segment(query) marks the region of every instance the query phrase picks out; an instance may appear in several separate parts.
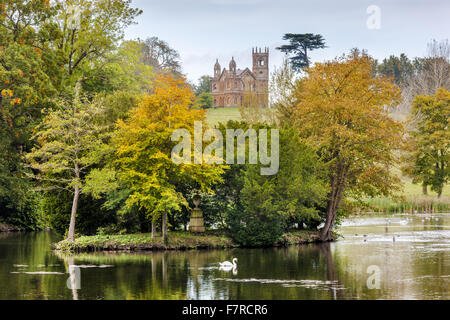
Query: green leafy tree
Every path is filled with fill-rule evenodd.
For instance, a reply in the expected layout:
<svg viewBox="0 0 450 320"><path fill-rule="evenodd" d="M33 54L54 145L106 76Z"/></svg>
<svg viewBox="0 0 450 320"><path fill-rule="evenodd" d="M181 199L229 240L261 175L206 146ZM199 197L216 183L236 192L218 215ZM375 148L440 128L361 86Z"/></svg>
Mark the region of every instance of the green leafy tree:
<svg viewBox="0 0 450 320"><path fill-rule="evenodd" d="M58 14L55 19L57 38L53 41L53 45L56 49L56 62L63 71L60 90L66 88L73 88L80 79L84 82L91 77L95 77L96 73L91 72L92 68L102 68L109 63L107 58L116 48L123 37L125 28L134 23L134 19L141 14L141 10L131 7L131 0L107 0L103 1L87 0L73 0L69 1L57 1Z"/></svg>
<svg viewBox="0 0 450 320"><path fill-rule="evenodd" d="M1 0L0 5L0 147L1 151L0 156L0 216L7 218L11 222L24 228L31 229L38 227L38 218L34 209L36 196L30 192L31 184L25 176L25 171L20 156L30 148L29 138L33 127L41 118L41 108L52 106L48 98L56 93L53 83L52 72L54 71L49 61L49 55L45 48L50 36L48 32L50 26L49 19L55 14L55 10L44 0L29 1Z"/></svg>
<svg viewBox="0 0 450 320"><path fill-rule="evenodd" d="M280 166L278 174L271 176L261 176L259 165L247 165L245 169L240 172L242 184L242 188L239 192L239 203L235 210L231 210L228 219L230 226L231 233L237 242L247 246L263 246L272 245L279 240L284 232L295 226L302 226L305 222L311 227L319 225L324 220L324 215L321 209L324 205L327 191L324 176L325 171L313 149L305 145L300 139L297 130L290 128L280 130ZM258 129L270 127L263 125L258 125Z"/></svg>
<svg viewBox="0 0 450 320"><path fill-rule="evenodd" d="M408 82L415 72L415 68L413 62L403 53L398 57L391 55L388 59L384 59L383 62L377 65L377 73L393 78L395 83L400 87L404 87Z"/></svg>
<svg viewBox="0 0 450 320"><path fill-rule="evenodd" d="M198 79L198 83L195 87L195 93L197 97L201 95L203 93L211 93L211 80L210 76L206 75L203 76Z"/></svg>
<svg viewBox="0 0 450 320"><path fill-rule="evenodd" d="M202 109L208 109L213 107L213 98L211 94L207 92L202 92L198 97L196 102L195 103L195 107Z"/></svg>
<svg viewBox="0 0 450 320"><path fill-rule="evenodd" d="M92 181L99 183L99 179L91 179L89 175L99 175L97 170L91 170L93 166L101 162L105 156L111 151L106 143L105 126L97 124L97 120L103 109L98 105L75 98L73 102L61 102L58 109L50 112L36 129L36 133L33 138L39 143L26 157L31 167L39 173L33 177L43 183L43 189L48 190L60 189L69 191L73 193L73 198L69 228L68 239L73 241L75 234L75 225L79 199L82 192L90 193L97 188L88 184ZM102 178L106 180L112 180L111 174L103 171Z"/></svg>
<svg viewBox="0 0 450 320"><path fill-rule="evenodd" d="M293 68L298 72L310 66L310 62L309 51L318 49L322 49L326 47L324 37L323 39L322 35L309 33L305 34L296 34L288 33L284 35L283 40L289 41L289 44L280 46L276 49L289 55L291 55L290 60Z"/></svg>
<svg viewBox="0 0 450 320"><path fill-rule="evenodd" d="M450 132L449 128L450 110L450 92L443 88L439 88L435 95L427 96L417 96L413 102L413 107L412 111L415 130L411 133L414 150L410 155L410 165L405 168L405 171L414 177L413 182L431 186L432 191L437 192L439 198L441 197L444 185L450 180Z"/></svg>
<svg viewBox="0 0 450 320"><path fill-rule="evenodd" d="M115 51L109 54L103 59L97 62L92 69L86 71L84 75L83 87L84 91L91 93L111 93L117 91L125 91L136 94L140 94L148 92L152 82L152 78L154 74L151 66L144 64L141 59L141 52L143 44L137 41L123 41Z"/></svg>

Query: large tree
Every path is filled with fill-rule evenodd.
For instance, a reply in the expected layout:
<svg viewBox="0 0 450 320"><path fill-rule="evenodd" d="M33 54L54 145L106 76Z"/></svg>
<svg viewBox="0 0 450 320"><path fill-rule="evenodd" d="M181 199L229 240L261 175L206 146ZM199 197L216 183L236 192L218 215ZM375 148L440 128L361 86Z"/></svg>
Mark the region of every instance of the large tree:
<svg viewBox="0 0 450 320"><path fill-rule="evenodd" d="M109 63L107 58L117 47L124 34L126 27L134 23L134 19L143 11L131 7L131 0L106 0L102 1L88 0L75 0L65 1L57 0L58 14L54 20L56 25L56 37L52 44L56 51L55 63L62 69L61 89L68 87L70 91L79 80L85 81L90 77L95 76L95 73L89 72L94 68L100 69Z"/></svg>
<svg viewBox="0 0 450 320"><path fill-rule="evenodd" d="M50 54L44 49L50 37L48 31L51 24L48 20L55 15L54 9L44 0L29 1L7 0L0 0L0 150L0 212L0 216L24 227L34 227L28 223L22 223L29 219L33 214L30 207L24 209L31 198L29 181L23 175L24 170L20 156L30 148L29 138L33 127L41 118L41 109L52 105L48 98L56 93L53 83L53 74L54 68L48 63Z"/></svg>
<svg viewBox="0 0 450 320"><path fill-rule="evenodd" d="M154 223L162 217L162 233L164 241L167 241L167 218L168 214L181 211L183 207L187 207L187 201L181 191L184 185L194 185L202 191L208 191L212 184L221 180L222 168L216 166L204 164L189 164L185 163L177 164L172 160L172 151L177 143L171 141L172 134L177 129L188 130L192 137L194 132L194 121L204 121L204 110L188 109L194 100L194 95L190 88L183 79L175 80L168 76L159 76L155 81L152 94L143 97L137 108L132 111L129 119L118 122L118 129L115 135L114 144L117 149L115 165L117 169L119 180L130 189L130 194L127 200L127 206L137 206L146 211L148 218Z"/></svg>
<svg viewBox="0 0 450 320"><path fill-rule="evenodd" d="M406 172L413 176L415 182L431 186L432 190L437 192L439 198L441 197L444 185L447 183L450 177L450 132L449 128L450 110L450 92L443 88L439 88L435 95L427 96L423 95L417 96L413 102L412 117L411 121L414 122L413 128L416 128L411 132L413 147L414 149L410 155L410 163L406 168Z"/></svg>
<svg viewBox="0 0 450 320"><path fill-rule="evenodd" d="M324 37L323 39L322 35L309 33L305 34L296 34L288 33L284 35L283 40L289 41L289 44L278 47L277 49L289 55L291 55L290 60L294 69L299 72L306 68L310 67L310 62L309 51L317 49L321 49L326 47Z"/></svg>
<svg viewBox="0 0 450 320"><path fill-rule="evenodd" d="M105 133L106 127L98 124L98 120L104 109L96 104L81 100L77 96L73 101L61 102L58 109L50 112L36 129L36 133L33 139L37 140L37 145L26 157L31 166L38 173L32 177L41 182L42 187L48 190L61 189L73 192L73 201L68 236L69 240L74 241L76 217L80 195L85 189L89 180L89 175L93 166L102 162L105 155L109 154L110 150L106 142L107 137Z"/></svg>
<svg viewBox="0 0 450 320"><path fill-rule="evenodd" d="M382 63L377 65L377 72L382 75L392 77L394 81L398 86L403 87L405 86L412 76L414 76L416 70L413 62L403 53L398 57L391 55L388 59L383 59Z"/></svg>
<svg viewBox="0 0 450 320"><path fill-rule="evenodd" d="M294 119L301 136L314 147L328 167L329 188L325 227L321 230L321 239L325 241L333 239L332 232L340 205L345 195L351 195L353 199L362 196L389 195L398 185L398 178L388 170L398 161L393 151L401 145L403 129L401 125L390 118L386 106L396 105L400 99L400 89L388 79L373 77L373 61L369 56L354 54L318 64L307 71L307 75L302 83L302 89L298 94L298 103L294 113Z"/></svg>
<svg viewBox="0 0 450 320"><path fill-rule="evenodd" d="M143 42L142 51L142 59L143 63L147 65L152 66L155 73L166 75L170 75L171 77L180 78L182 70L180 60L180 55L175 49L171 48L167 42L156 37L152 37L147 39Z"/></svg>

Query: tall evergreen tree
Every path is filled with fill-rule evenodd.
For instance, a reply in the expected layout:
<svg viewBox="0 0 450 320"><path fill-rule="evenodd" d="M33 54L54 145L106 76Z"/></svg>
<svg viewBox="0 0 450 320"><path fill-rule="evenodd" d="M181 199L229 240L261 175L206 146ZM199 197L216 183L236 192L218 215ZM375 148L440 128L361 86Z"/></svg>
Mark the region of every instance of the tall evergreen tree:
<svg viewBox="0 0 450 320"><path fill-rule="evenodd" d="M325 41L322 35L309 33L305 34L296 34L288 33L284 35L283 40L289 41L289 44L278 47L277 49L291 56L290 60L294 69L299 72L305 68L308 68L310 65L310 59L308 55L308 51L325 48Z"/></svg>

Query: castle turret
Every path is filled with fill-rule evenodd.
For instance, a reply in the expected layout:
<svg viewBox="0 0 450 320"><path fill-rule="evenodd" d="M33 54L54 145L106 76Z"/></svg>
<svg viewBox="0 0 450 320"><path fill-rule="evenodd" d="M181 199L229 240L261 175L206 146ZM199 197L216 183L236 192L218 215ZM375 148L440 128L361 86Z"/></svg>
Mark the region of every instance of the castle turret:
<svg viewBox="0 0 450 320"><path fill-rule="evenodd" d="M221 72L221 67L218 61L218 60L217 58L214 68L214 77L217 78L220 76Z"/></svg>
<svg viewBox="0 0 450 320"><path fill-rule="evenodd" d="M232 61L231 59L229 66L229 71L233 73L236 73L236 63L234 59L234 57L232 57Z"/></svg>

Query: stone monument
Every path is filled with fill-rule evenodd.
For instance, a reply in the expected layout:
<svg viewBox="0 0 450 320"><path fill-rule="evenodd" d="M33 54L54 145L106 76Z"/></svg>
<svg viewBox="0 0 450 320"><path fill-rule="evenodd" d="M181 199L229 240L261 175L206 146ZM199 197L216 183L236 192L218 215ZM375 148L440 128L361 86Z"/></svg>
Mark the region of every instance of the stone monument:
<svg viewBox="0 0 450 320"><path fill-rule="evenodd" d="M189 231L193 233L201 233L205 232L204 221L202 213L202 210L197 206L200 204L201 198L199 195L197 195L193 197L193 202L195 206L195 207L192 211L192 213L190 219L189 227Z"/></svg>

